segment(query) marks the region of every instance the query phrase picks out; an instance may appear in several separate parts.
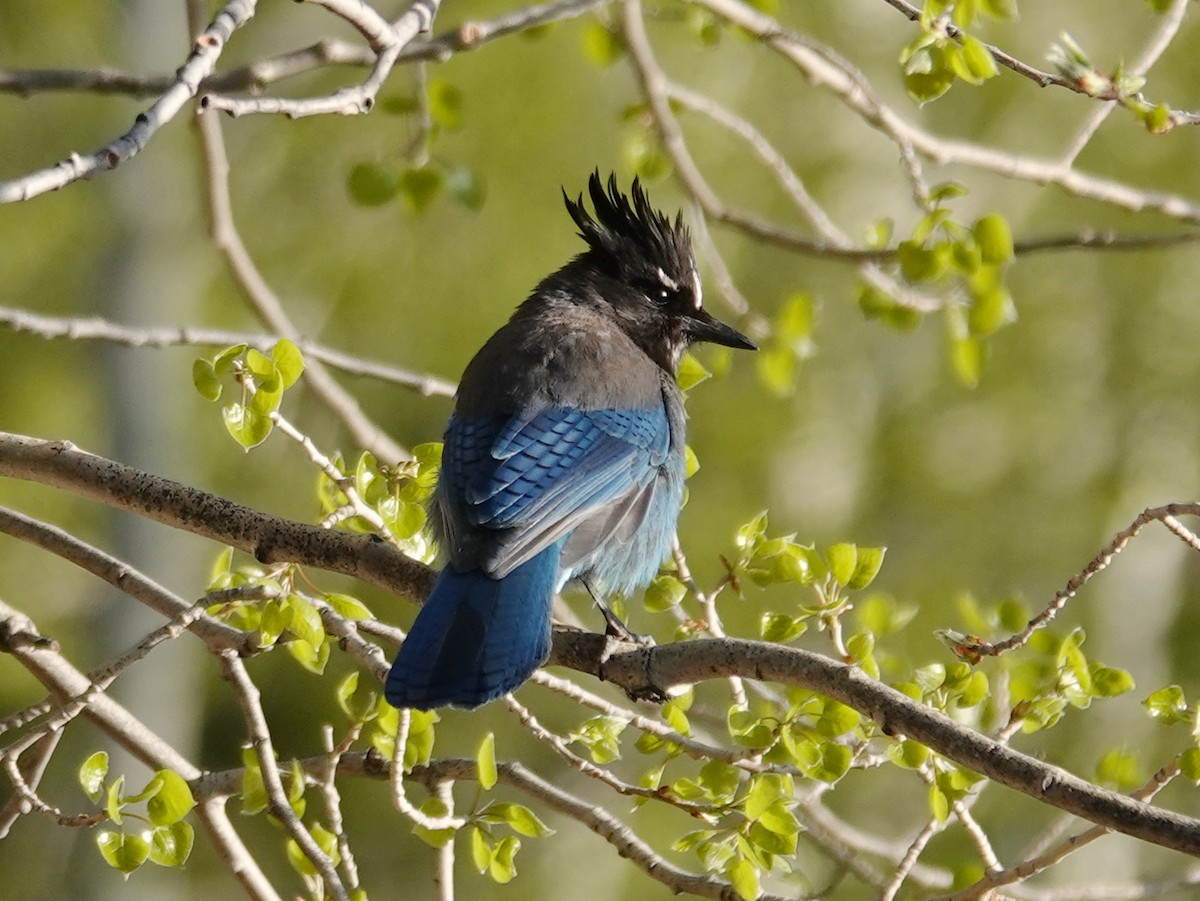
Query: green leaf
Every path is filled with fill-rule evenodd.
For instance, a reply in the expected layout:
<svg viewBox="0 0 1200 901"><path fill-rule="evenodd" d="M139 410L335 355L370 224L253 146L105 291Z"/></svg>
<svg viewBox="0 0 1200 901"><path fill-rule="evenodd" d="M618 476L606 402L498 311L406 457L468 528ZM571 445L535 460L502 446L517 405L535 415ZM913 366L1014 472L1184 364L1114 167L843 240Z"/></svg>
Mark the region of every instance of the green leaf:
<svg viewBox="0 0 1200 901"><path fill-rule="evenodd" d="M956 705L960 708L967 708L975 706L983 701L987 696L989 688L988 676L982 671L977 670L972 673L956 701Z"/></svg>
<svg viewBox="0 0 1200 901"><path fill-rule="evenodd" d="M346 186L347 192L354 203L364 207L376 207L385 205L396 197L400 189L400 176L393 168L374 162L361 162L352 167L347 177Z"/></svg>
<svg viewBox="0 0 1200 901"><path fill-rule="evenodd" d="M483 740L477 752L476 758L477 768L477 779L483 789L488 790L494 787L498 779L498 774L495 753L495 734L489 731Z"/></svg>
<svg viewBox="0 0 1200 901"><path fill-rule="evenodd" d="M759 877L757 869L750 861L744 858L735 858L730 863L725 873L738 896L746 901L752 901L759 896Z"/></svg>
<svg viewBox="0 0 1200 901"><path fill-rule="evenodd" d="M88 757L81 765L78 771L78 780L84 792L93 803L97 803L103 793L103 784L108 772L109 758L105 751L97 751Z"/></svg>
<svg viewBox="0 0 1200 901"><path fill-rule="evenodd" d="M1132 676L1127 670L1094 664L1091 667L1091 676L1094 693L1099 696L1112 697L1120 695L1132 690L1136 686Z"/></svg>
<svg viewBox="0 0 1200 901"><path fill-rule="evenodd" d="M760 621L760 634L763 640L775 643L785 643L802 635L807 629L807 624L803 618L794 618L782 613L768 611L762 614Z"/></svg>
<svg viewBox="0 0 1200 901"><path fill-rule="evenodd" d="M665 177L672 170L672 164L669 156L663 152L655 135L646 127L639 125L628 130L622 145L622 156L626 167L642 180L653 181Z"/></svg>
<svg viewBox="0 0 1200 901"><path fill-rule="evenodd" d="M744 747L763 749L768 747L775 741L775 731L768 722L751 712L734 707L728 712L727 721L730 735L736 743Z"/></svg>
<svg viewBox="0 0 1200 901"><path fill-rule="evenodd" d="M323 674L330 655L330 641L322 640L315 645L306 640L298 639L287 642L286 647L291 656L305 668L317 675Z"/></svg>
<svg viewBox="0 0 1200 901"><path fill-rule="evenodd" d="M1001 285L991 285L984 288L972 291L971 303L968 312L968 329L971 335L977 337L985 337L992 334L1002 327L1016 320L1017 312L1010 293Z"/></svg>
<svg viewBox="0 0 1200 901"><path fill-rule="evenodd" d="M506 884L516 876L515 857L521 846L520 840L514 836L504 836L495 846L492 850L488 870L490 876L497 884Z"/></svg>
<svg viewBox="0 0 1200 901"><path fill-rule="evenodd" d="M152 779L150 785L157 783L158 787L154 794L148 798L146 806L148 815L152 823L157 826L170 826L182 820L196 804L189 785L180 775L171 770L164 769L158 771Z"/></svg>
<svg viewBox="0 0 1200 901"><path fill-rule="evenodd" d="M528 808L516 803L501 802L488 805L480 814L486 821L506 824L516 832L529 837L542 837L553 834L554 830L547 826Z"/></svg>
<svg viewBox="0 0 1200 901"><path fill-rule="evenodd" d="M234 362L248 349L245 342L227 347L213 356L211 360L214 371L218 377L225 375L232 371Z"/></svg>
<svg viewBox="0 0 1200 901"><path fill-rule="evenodd" d="M937 245L929 248L915 241L909 240L901 242L897 248L897 261L904 278L913 283L932 282L945 273L950 256Z"/></svg>
<svg viewBox="0 0 1200 901"><path fill-rule="evenodd" d="M291 592L284 601L284 615L288 630L297 638L304 640L315 647L324 641L325 637L324 625L319 612L314 605L300 595Z"/></svg>
<svg viewBox="0 0 1200 901"><path fill-rule="evenodd" d="M434 726L440 719L436 711L427 711L409 710L409 731L404 758L404 770L409 770L414 766L427 764L431 757L436 735ZM395 721L389 722L392 713L398 713L386 703L385 699L379 698L377 705L377 718L382 726L395 734Z"/></svg>
<svg viewBox="0 0 1200 901"><path fill-rule="evenodd" d="M896 765L906 769L918 769L926 762L929 756L929 751L927 747L915 741L907 739L891 745L887 749L888 758Z"/></svg>
<svg viewBox="0 0 1200 901"><path fill-rule="evenodd" d="M246 407L239 403L234 403L223 408L222 412L225 425L229 433L244 449L248 450L262 443L269 435L272 429L272 424L269 418L251 408Z"/></svg>
<svg viewBox="0 0 1200 901"><path fill-rule="evenodd" d="M481 174L471 167L462 166L447 171L445 178L446 187L451 196L472 211L477 212L481 210L486 200L487 192L486 183Z"/></svg>
<svg viewBox="0 0 1200 901"><path fill-rule="evenodd" d="M918 326L922 319L922 314L911 307L900 304L892 297L869 284L863 283L859 285L858 302L860 310L868 320L879 320L884 324L899 331L910 331Z"/></svg>
<svg viewBox="0 0 1200 901"><path fill-rule="evenodd" d="M413 833L430 846L436 848L445 847L454 837L457 830L451 827L436 830L414 823ZM427 816L434 818L446 817L450 812L449 807L437 796L428 798L419 809Z"/></svg>
<svg viewBox="0 0 1200 901"><path fill-rule="evenodd" d="M903 81L906 89L910 96L922 106L942 96L951 86L955 80L955 73L948 63L944 53L935 47L913 49L911 44L901 59L904 69Z"/></svg>
<svg viewBox="0 0 1200 901"><path fill-rule="evenodd" d="M152 831L150 844L149 859L157 865L167 867L182 867L189 857L194 843L194 831L190 824L181 821L168 825L162 825Z"/></svg>
<svg viewBox="0 0 1200 901"><path fill-rule="evenodd" d="M1190 720L1188 705L1181 687L1177 685L1170 685L1151 694L1143 702L1151 717L1164 725L1170 726Z"/></svg>
<svg viewBox="0 0 1200 901"><path fill-rule="evenodd" d="M668 701L663 705L662 712L663 717L674 731L682 735L690 735L690 724L682 706L678 703L678 699L673 699Z"/></svg>
<svg viewBox="0 0 1200 901"><path fill-rule="evenodd" d="M928 800L931 813L939 823L943 823L947 820L950 810L950 801L937 784L930 786L928 794Z"/></svg>
<svg viewBox="0 0 1200 901"><path fill-rule="evenodd" d="M335 689L335 696L341 709L352 721L357 720L358 709L352 706L351 701L357 689L359 675L357 671L350 671L338 684Z"/></svg>
<svg viewBox="0 0 1200 901"><path fill-rule="evenodd" d="M253 748L242 748L242 761L243 762L241 800L243 815L252 815L265 810L267 803L266 790L257 756Z"/></svg>
<svg viewBox="0 0 1200 901"><path fill-rule="evenodd" d="M757 820L778 800L791 798L793 794L793 781L791 775L775 773L761 773L753 776L750 781L750 787L743 805L744 816L751 820Z"/></svg>
<svg viewBox="0 0 1200 901"><path fill-rule="evenodd" d="M475 868L482 874L487 872L491 859L491 848L485 835L479 827L471 826L470 838L472 853L472 858Z"/></svg>
<svg viewBox="0 0 1200 901"><path fill-rule="evenodd" d="M831 546L826 550L824 556L831 575L838 584L847 586L853 577L857 569L857 549L855 545L850 543L840 543Z"/></svg>
<svg viewBox="0 0 1200 901"><path fill-rule="evenodd" d="M1007 221L1004 217L998 214L989 214L977 219L972 228L972 234L981 254L982 262L994 265L1000 265L1012 259L1014 253L1012 233Z"/></svg>
<svg viewBox="0 0 1200 901"><path fill-rule="evenodd" d="M134 873L146 860L150 853L150 844L140 836L121 832L103 831L97 835L96 840L102 857L109 866L125 874Z"/></svg>
<svg viewBox="0 0 1200 901"><path fill-rule="evenodd" d="M709 760L701 769L698 775L698 784L702 787L709 798L720 803L726 803L734 798L741 783L742 773L738 768L719 760Z"/></svg>
<svg viewBox="0 0 1200 901"><path fill-rule="evenodd" d="M192 366L192 377L194 386L199 394L206 400L211 402L218 400L222 392L222 385L210 361L203 359L195 359Z"/></svg>
<svg viewBox="0 0 1200 901"><path fill-rule="evenodd" d="M399 190L409 211L414 214L421 214L433 203L443 186L443 175L439 170L426 166L406 169L399 177Z"/></svg>
<svg viewBox="0 0 1200 901"><path fill-rule="evenodd" d="M825 699L823 703L823 709L815 724L818 733L824 737L831 738L843 735L857 726L861 719L861 715L853 708L831 699Z"/></svg>
<svg viewBox="0 0 1200 901"><path fill-rule="evenodd" d="M431 120L446 131L458 130L462 125L463 93L458 87L442 79L431 79L427 88L427 96Z"/></svg>
<svg viewBox="0 0 1200 901"><path fill-rule="evenodd" d="M1190 747L1179 755L1179 765L1181 774L1195 784L1200 784L1200 748L1194 747Z"/></svg>
<svg viewBox="0 0 1200 901"><path fill-rule="evenodd" d="M810 777L829 784L837 783L848 771L852 760L852 751L849 747L833 742L824 742L820 747L820 757L817 763L805 768L805 773Z"/></svg>
<svg viewBox="0 0 1200 901"><path fill-rule="evenodd" d="M593 19L586 24L583 35L583 49L585 57L596 66L603 68L612 64L622 55L624 48L617 34L606 27L600 22Z"/></svg>
<svg viewBox="0 0 1200 901"><path fill-rule="evenodd" d="M678 605L687 594L686 586L674 576L669 574L661 574L654 579L645 591L644 602L646 609L652 612L662 612Z"/></svg>
<svg viewBox="0 0 1200 901"><path fill-rule="evenodd" d="M108 818L117 825L121 825L123 821L121 809L125 802L121 795L121 790L124 784L125 776L118 776L108 787L105 799L105 812Z"/></svg>
<svg viewBox="0 0 1200 901"><path fill-rule="evenodd" d="M272 348L272 361L282 381L284 389L291 387L297 380L305 368L302 354L298 347L291 341L285 338L280 338Z"/></svg>
<svg viewBox="0 0 1200 901"><path fill-rule="evenodd" d="M710 378L711 374L697 358L692 353L684 353L680 359L676 374L676 382L680 389L685 391Z"/></svg>
<svg viewBox="0 0 1200 901"><path fill-rule="evenodd" d="M846 583L846 587L852 590L863 590L873 582L881 567L886 551L886 547L856 547L856 561L853 573Z"/></svg>
<svg viewBox="0 0 1200 901"><path fill-rule="evenodd" d="M569 741L582 743L588 750L593 762L603 765L610 763L620 757L620 736L628 725L628 720L621 717L609 716L596 716L587 720L571 733Z"/></svg>
<svg viewBox="0 0 1200 901"><path fill-rule="evenodd" d="M995 59L992 54L982 42L966 33L961 36L962 41L960 52L956 57L957 63L954 68L959 77L973 84L978 84L998 74L998 67Z"/></svg>
<svg viewBox="0 0 1200 901"><path fill-rule="evenodd" d="M1143 779L1136 756L1119 748L1113 748L1102 755L1096 766L1096 778L1099 783L1120 792L1127 792L1143 783Z"/></svg>
<svg viewBox="0 0 1200 901"><path fill-rule="evenodd" d="M795 354L790 348L776 344L762 349L755 356L756 371L763 386L775 396L782 399L791 396L795 390L797 365Z"/></svg>
<svg viewBox="0 0 1200 901"><path fill-rule="evenodd" d="M318 824L309 829L310 834L319 849L330 861L335 868L340 862L340 853L335 835ZM289 862L296 871L302 875L310 877L317 877L317 870L314 863L295 841L289 838L286 843L286 851Z"/></svg>
<svg viewBox="0 0 1200 901"><path fill-rule="evenodd" d="M365 604L356 598L345 594L331 592L324 595L325 600L335 612L344 618L352 621L369 620L376 618Z"/></svg>
<svg viewBox="0 0 1200 901"><path fill-rule="evenodd" d="M971 337L952 339L950 347L951 364L955 375L963 386L969 388L977 387L981 378L984 356L984 346L979 338Z"/></svg>

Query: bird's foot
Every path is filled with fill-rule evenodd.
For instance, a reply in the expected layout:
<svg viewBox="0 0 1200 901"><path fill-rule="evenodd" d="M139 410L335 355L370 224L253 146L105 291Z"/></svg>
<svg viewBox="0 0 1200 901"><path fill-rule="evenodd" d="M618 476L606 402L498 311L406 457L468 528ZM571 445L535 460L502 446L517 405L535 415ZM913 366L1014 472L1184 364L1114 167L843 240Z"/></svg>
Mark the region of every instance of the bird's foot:
<svg viewBox="0 0 1200 901"><path fill-rule="evenodd" d="M606 620L605 636L623 642L631 643L646 647L650 647L655 645L654 639L650 636L632 632L621 619L616 616L604 603L596 603Z"/></svg>

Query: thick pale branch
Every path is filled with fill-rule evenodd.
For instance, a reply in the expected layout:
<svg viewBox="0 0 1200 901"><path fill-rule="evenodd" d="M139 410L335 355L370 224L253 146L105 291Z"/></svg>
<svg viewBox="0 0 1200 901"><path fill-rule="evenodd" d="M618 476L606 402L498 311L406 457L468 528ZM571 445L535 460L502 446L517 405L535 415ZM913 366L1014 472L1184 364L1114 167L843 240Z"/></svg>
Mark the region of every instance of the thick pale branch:
<svg viewBox="0 0 1200 901"><path fill-rule="evenodd" d="M296 562L350 575L416 601L425 597L434 575L430 568L405 556L373 536L354 536L271 516L192 487L160 477L81 451L67 442L49 442L0 432L0 475L29 480L58 487L237 548L265 563Z"/></svg>
<svg viewBox="0 0 1200 901"><path fill-rule="evenodd" d="M698 640L651 648L618 643L597 634L561 629L556 632L550 663L569 667L617 684L633 697L659 696L669 686L732 676L799 685L847 704L877 723L886 734L912 737L957 763L1038 800L1122 833L1200 856L1200 821L1156 808L1093 785L1057 767L1043 763L969 729L870 678L857 668L799 649L737 639ZM403 557L383 542L283 521L205 493L85 453L70 446L0 433L0 473L55 485L246 550L266 562L288 560L348 574L409 597L424 598L433 576L430 568ZM1182 504L1161 508L1175 515L1197 513L1198 505Z"/></svg>
<svg viewBox="0 0 1200 901"><path fill-rule="evenodd" d="M742 639L707 639L616 653L597 668L597 675L637 695L675 685L735 676L802 686L844 703L870 718L888 735L902 735L920 742L957 763L1024 794L1100 825L1160 845L1200 857L1200 820L1159 809L1089 783L1064 770L1014 750L954 722L944 714L914 702L896 690L867 676L862 670L804 650Z"/></svg>

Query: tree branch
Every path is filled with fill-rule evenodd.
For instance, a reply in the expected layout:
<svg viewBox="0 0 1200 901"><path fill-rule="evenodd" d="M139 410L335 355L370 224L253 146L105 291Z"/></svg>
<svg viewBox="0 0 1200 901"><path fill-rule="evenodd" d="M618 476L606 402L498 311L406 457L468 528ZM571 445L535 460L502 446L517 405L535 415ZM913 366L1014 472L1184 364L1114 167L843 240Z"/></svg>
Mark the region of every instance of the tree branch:
<svg viewBox="0 0 1200 901"><path fill-rule="evenodd" d="M405 556L373 536L351 535L271 516L197 489L84 452L67 442L48 442L0 432L0 474L51 485L245 551L263 563L297 562L349 575L415 601L424 598L435 574L428 566Z"/></svg>
<svg viewBox="0 0 1200 901"><path fill-rule="evenodd" d="M256 0L229 0L220 9L206 30L196 38L190 56L177 72L170 85L153 104L137 116L133 126L124 134L85 157L75 153L56 165L14 180L0 182L0 203L22 201L59 188L99 171L111 169L140 152L159 129L173 119L188 100L195 96L203 79L211 74L232 33L254 16Z"/></svg>

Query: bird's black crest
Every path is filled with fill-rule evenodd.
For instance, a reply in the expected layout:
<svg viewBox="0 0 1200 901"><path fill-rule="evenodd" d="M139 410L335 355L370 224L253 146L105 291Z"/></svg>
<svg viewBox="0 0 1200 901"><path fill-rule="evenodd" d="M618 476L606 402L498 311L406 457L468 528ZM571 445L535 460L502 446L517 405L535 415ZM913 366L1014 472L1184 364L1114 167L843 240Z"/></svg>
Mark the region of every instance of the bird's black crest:
<svg viewBox="0 0 1200 901"><path fill-rule="evenodd" d="M634 177L630 192L632 200L619 190L615 175L610 175L606 189L597 170L589 177L588 190L595 212L595 219L585 208L582 195L574 201L564 192L564 200L569 213L580 230L580 235L593 251L609 259L620 268L641 264L661 268L673 278L686 277L694 267L690 236L680 213L673 223L667 216L652 207L638 179Z"/></svg>

